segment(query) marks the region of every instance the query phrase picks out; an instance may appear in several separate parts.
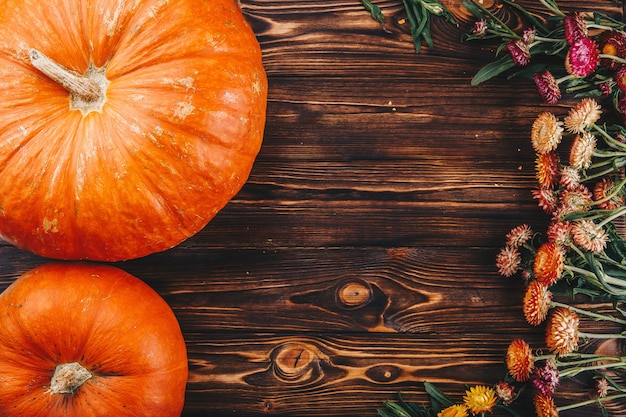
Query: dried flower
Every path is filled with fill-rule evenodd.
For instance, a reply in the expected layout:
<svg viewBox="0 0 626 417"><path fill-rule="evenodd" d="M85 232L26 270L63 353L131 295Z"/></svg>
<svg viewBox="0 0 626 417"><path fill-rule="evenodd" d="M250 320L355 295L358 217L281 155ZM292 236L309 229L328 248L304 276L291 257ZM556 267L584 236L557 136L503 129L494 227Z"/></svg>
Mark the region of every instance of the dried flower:
<svg viewBox="0 0 626 417"><path fill-rule="evenodd" d="M561 191L558 197L559 201L557 206L557 210L553 213L555 218L563 220L564 217L572 213L588 211L593 202L592 197L592 193L585 185L581 184L575 189L565 189Z"/></svg>
<svg viewBox="0 0 626 417"><path fill-rule="evenodd" d="M560 377L556 362L554 358L550 358L545 361L543 366L535 368L531 378L534 386L540 393L546 396L553 396L560 381Z"/></svg>
<svg viewBox="0 0 626 417"><path fill-rule="evenodd" d="M519 269L521 262L521 255L517 247L507 245L503 248L500 251L496 257L496 266L500 274L505 277L510 277L514 275Z"/></svg>
<svg viewBox="0 0 626 417"><path fill-rule="evenodd" d="M538 393L534 398L535 411L538 417L558 417L559 413L552 397L553 396L548 396Z"/></svg>
<svg viewBox="0 0 626 417"><path fill-rule="evenodd" d="M617 86L622 92L626 92L626 67L620 67L616 72L614 76L614 79Z"/></svg>
<svg viewBox="0 0 626 417"><path fill-rule="evenodd" d="M539 207L543 209L546 214L553 214L557 208L558 202L558 194L553 188L549 187L540 187L531 191L534 199L538 200Z"/></svg>
<svg viewBox="0 0 626 417"><path fill-rule="evenodd" d="M557 119L555 115L550 112L543 112L534 120L531 131L531 143L535 151L539 154L547 153L555 150L561 142L564 129L563 128L563 123Z"/></svg>
<svg viewBox="0 0 626 417"><path fill-rule="evenodd" d="M522 303L524 315L528 323L534 326L541 324L546 318L549 310L553 295L546 285L544 285L537 281L532 281L527 287Z"/></svg>
<svg viewBox="0 0 626 417"><path fill-rule="evenodd" d="M565 248L572 243L571 230L571 222L565 221L553 220L549 225L546 232L546 236L549 241L561 246Z"/></svg>
<svg viewBox="0 0 626 417"><path fill-rule="evenodd" d="M521 67L527 66L530 61L531 57L528 44L522 39L514 39L506 43L506 49L514 64Z"/></svg>
<svg viewBox="0 0 626 417"><path fill-rule="evenodd" d="M482 37L486 34L487 28L487 21L484 19L480 19L476 21L475 21L473 26L472 33L474 35L478 37Z"/></svg>
<svg viewBox="0 0 626 417"><path fill-rule="evenodd" d="M603 378L598 378L596 381L596 393L599 399L608 396L609 384L606 378L602 377Z"/></svg>
<svg viewBox="0 0 626 417"><path fill-rule="evenodd" d="M562 98L562 94L559 86L557 81L553 75L549 70L544 70L534 74L533 79L537 91L543 101L549 104L555 104Z"/></svg>
<svg viewBox="0 0 626 417"><path fill-rule="evenodd" d="M569 161L571 166L578 170L586 169L590 167L593 154L596 148L596 137L591 133L587 131L576 136L570 149Z"/></svg>
<svg viewBox="0 0 626 417"><path fill-rule="evenodd" d="M572 190L579 187L581 183L580 171L570 166L562 166L559 180L559 184L566 189Z"/></svg>
<svg viewBox="0 0 626 417"><path fill-rule="evenodd" d="M563 20L563 27L566 40L568 44L573 45L577 41L588 37L588 30L586 22L583 14L575 12L566 15Z"/></svg>
<svg viewBox="0 0 626 417"><path fill-rule="evenodd" d="M573 352L578 348L579 334L579 319L578 314L565 307L556 307L551 313L548 319L546 329L546 343L551 352L561 355L565 355Z"/></svg>
<svg viewBox="0 0 626 417"><path fill-rule="evenodd" d="M573 242L588 251L599 253L605 249L608 241L608 236L604 229L589 219L579 219L572 224L572 230L571 228Z"/></svg>
<svg viewBox="0 0 626 417"><path fill-rule="evenodd" d="M536 171L536 175L538 182L541 187L553 187L559 182L560 176L560 171L559 156L555 151L542 154L538 154L535 163Z"/></svg>
<svg viewBox="0 0 626 417"><path fill-rule="evenodd" d="M516 396L515 387L506 381L499 381L494 387L497 397L506 405L510 405L514 400Z"/></svg>
<svg viewBox="0 0 626 417"><path fill-rule="evenodd" d="M506 246L519 247L523 245L531 239L533 235L533 232L530 226L526 224L522 224L515 227L506 235Z"/></svg>
<svg viewBox="0 0 626 417"><path fill-rule="evenodd" d="M437 417L468 417L468 409L466 405L462 404L455 404L447 407L437 414Z"/></svg>
<svg viewBox="0 0 626 417"><path fill-rule="evenodd" d="M580 102L570 109L570 110L564 121L565 128L571 133L582 133L584 132L600 119L601 113L601 107L593 98L583 98Z"/></svg>
<svg viewBox="0 0 626 417"><path fill-rule="evenodd" d="M624 205L625 202L623 197L614 193L615 184L613 180L605 177L603 177L600 181L595 184L593 191L593 199L601 210L615 210Z"/></svg>
<svg viewBox="0 0 626 417"><path fill-rule="evenodd" d="M606 56L612 56L620 58L626 58L626 34L620 31L614 30L610 30L602 33L599 38L599 42L601 54L605 56L605 57L600 60L601 65L610 70L615 70L622 66L623 64L616 60Z"/></svg>
<svg viewBox="0 0 626 417"><path fill-rule="evenodd" d="M508 371L515 380L519 382L524 382L529 380L531 373L534 368L534 356L528 343L522 339L514 339L509 345L506 354L506 363Z"/></svg>
<svg viewBox="0 0 626 417"><path fill-rule="evenodd" d="M470 389L465 391L465 395L463 399L464 403L472 413L479 414L487 412L491 412L497 401L496 393L493 388L481 385L470 387Z"/></svg>
<svg viewBox="0 0 626 417"><path fill-rule="evenodd" d="M589 38L582 38L572 43L567 53L564 64L567 73L577 77L586 77L593 73L598 65L599 64L600 54L598 46L595 41Z"/></svg>
<svg viewBox="0 0 626 417"><path fill-rule="evenodd" d="M564 268L565 256L565 251L563 247L552 242L546 242L539 247L535 254L533 269L534 275L538 282L548 287L552 285L560 279Z"/></svg>

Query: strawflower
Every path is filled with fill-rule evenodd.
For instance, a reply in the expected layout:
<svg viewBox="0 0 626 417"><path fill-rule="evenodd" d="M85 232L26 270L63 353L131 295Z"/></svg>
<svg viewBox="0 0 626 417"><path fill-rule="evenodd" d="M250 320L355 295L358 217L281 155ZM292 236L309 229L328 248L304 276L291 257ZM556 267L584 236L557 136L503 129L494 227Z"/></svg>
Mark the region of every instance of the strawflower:
<svg viewBox="0 0 626 417"><path fill-rule="evenodd" d="M468 417L468 409L466 405L462 404L454 404L447 407L437 414L437 417Z"/></svg>
<svg viewBox="0 0 626 417"><path fill-rule="evenodd" d="M464 403L473 414L481 414L487 412L491 412L497 401L497 397L494 389L493 388L481 385L476 385L467 389L463 398Z"/></svg>
<svg viewBox="0 0 626 417"><path fill-rule="evenodd" d="M516 381L523 382L528 380L534 368L535 359L531 348L525 340L521 339L515 339L510 344L506 353L506 362L507 368L510 374Z"/></svg>

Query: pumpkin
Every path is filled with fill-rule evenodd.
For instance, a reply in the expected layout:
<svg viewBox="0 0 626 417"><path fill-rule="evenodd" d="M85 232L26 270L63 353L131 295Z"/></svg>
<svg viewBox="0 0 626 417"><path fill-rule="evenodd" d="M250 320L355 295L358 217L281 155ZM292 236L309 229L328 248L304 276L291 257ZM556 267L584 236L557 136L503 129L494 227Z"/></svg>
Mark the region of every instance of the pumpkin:
<svg viewBox="0 0 626 417"><path fill-rule="evenodd" d="M119 417L161 417L180 416L183 406L188 370L185 342L176 318L167 303L147 284L119 268L102 264L52 262L25 273L11 284L0 296L0 414L4 417L77 417L96 416Z"/></svg>
<svg viewBox="0 0 626 417"><path fill-rule="evenodd" d="M137 258L173 247L200 231L236 195L247 180L261 145L266 115L267 83L258 42L235 0L5 0L0 9L0 238L18 247L53 259L115 261Z"/></svg>

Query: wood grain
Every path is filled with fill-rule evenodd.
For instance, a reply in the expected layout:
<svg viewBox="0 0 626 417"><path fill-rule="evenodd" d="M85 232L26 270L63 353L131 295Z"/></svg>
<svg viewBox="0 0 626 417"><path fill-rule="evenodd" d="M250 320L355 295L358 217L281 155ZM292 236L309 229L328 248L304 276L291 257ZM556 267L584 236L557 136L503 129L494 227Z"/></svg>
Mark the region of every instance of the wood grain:
<svg viewBox="0 0 626 417"><path fill-rule="evenodd" d="M432 29L435 45L415 55L401 0L376 0L386 15L384 27L371 19L358 0L242 0L241 5L261 44L269 80L268 114L264 144L246 186L204 230L174 249L140 259L115 264L149 283L172 305L188 342L190 375L184 416L375 416L383 401L395 399L399 390L410 401L428 401L421 384L432 381L460 401L466 384L493 384L505 375L504 354L512 338L522 337L541 348L544 328L527 326L521 311L522 281L498 276L494 259L508 230L524 222L541 231L548 221L530 194L535 184L534 157L529 138L530 125L541 109L564 113L571 100L550 107L541 103L528 79L508 82L502 78L479 86L470 86L472 75L493 58L496 44L460 42L474 21L458 0L444 1L460 22L458 28L435 18ZM30 268L49 261L0 243L0 290ZM559 1L564 10L601 10L621 18L622 7L610 1L595 0L591 2ZM559 402L587 396L585 380L564 381ZM485 0L484 5L506 21L521 27L518 16ZM598 408L568 411L564 416L602 416ZM608 404L613 416L626 415L626 403ZM539 2L523 1L534 12L541 13Z"/></svg>

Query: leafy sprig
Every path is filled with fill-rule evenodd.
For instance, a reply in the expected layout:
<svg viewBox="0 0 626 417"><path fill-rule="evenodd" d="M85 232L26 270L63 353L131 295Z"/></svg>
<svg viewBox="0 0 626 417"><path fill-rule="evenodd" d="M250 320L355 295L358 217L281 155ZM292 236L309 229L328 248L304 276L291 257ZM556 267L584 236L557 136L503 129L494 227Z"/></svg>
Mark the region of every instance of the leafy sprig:
<svg viewBox="0 0 626 417"><path fill-rule="evenodd" d="M452 24L457 25L456 20L450 11L438 0L403 0L403 6L406 13L406 18L410 25L412 41L414 45L416 53L420 53L423 43L432 48L434 44L431 34L431 22L432 16L439 17ZM380 7L375 4L370 0L361 0L361 4L370 14L374 20L384 25L385 16Z"/></svg>

